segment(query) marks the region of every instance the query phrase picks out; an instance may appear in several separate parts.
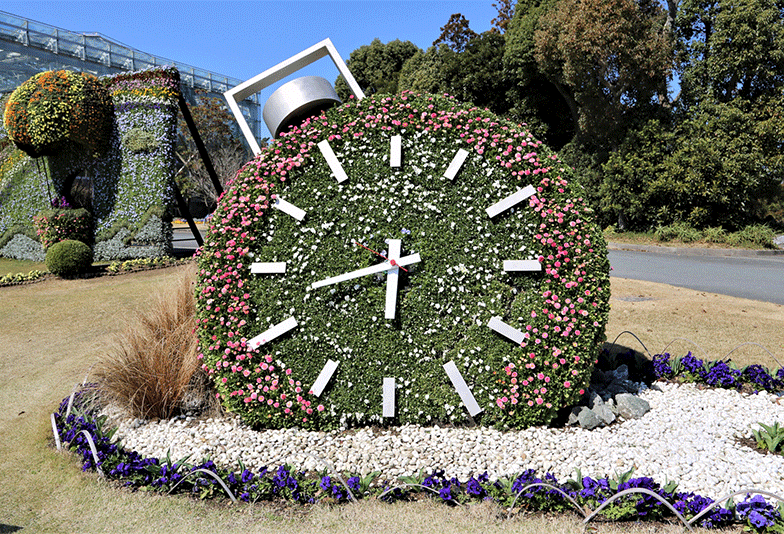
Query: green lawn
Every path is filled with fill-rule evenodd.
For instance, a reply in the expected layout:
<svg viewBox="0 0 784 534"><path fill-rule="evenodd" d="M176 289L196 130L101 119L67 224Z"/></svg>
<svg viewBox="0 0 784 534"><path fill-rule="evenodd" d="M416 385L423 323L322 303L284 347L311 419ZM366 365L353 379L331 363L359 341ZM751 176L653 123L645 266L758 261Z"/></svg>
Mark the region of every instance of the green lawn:
<svg viewBox="0 0 784 534"><path fill-rule="evenodd" d="M44 263L22 260L17 260L0 257L0 277L10 274L15 274L19 273L26 274L34 270L44 271L47 270Z"/></svg>

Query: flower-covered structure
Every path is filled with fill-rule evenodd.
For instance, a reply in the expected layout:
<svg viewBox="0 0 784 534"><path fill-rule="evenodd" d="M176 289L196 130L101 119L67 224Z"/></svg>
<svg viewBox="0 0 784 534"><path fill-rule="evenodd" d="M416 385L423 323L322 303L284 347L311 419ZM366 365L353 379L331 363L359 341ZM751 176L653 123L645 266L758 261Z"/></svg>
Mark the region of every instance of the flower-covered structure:
<svg viewBox="0 0 784 534"><path fill-rule="evenodd" d="M4 111L4 127L17 147L33 157L56 153L70 144L78 145L92 153L100 153L107 143L111 114L111 103L107 88L94 75L62 70L44 72L37 74L24 83L11 94Z"/></svg>
<svg viewBox="0 0 784 534"><path fill-rule="evenodd" d="M40 260L41 248L33 239L32 220L38 214L53 207L53 202L65 196L75 175L91 176L93 234L96 260L117 260L141 257L158 257L170 254L172 233L169 212L174 202L173 187L177 119L180 77L177 69L165 67L99 78L65 71L41 73L22 85L11 97L5 107L4 120L9 136L20 149L9 153L0 166L0 255Z"/></svg>
<svg viewBox="0 0 784 534"><path fill-rule="evenodd" d="M571 169L524 128L443 96L403 94L354 100L291 129L240 170L219 206L199 257L198 316L203 366L213 379L224 405L255 426L331 428L370 424L459 423L467 419L466 409L481 424L517 428L546 423L563 407L575 403L586 390L604 332L609 306L609 266L604 242ZM400 278L392 318L385 318L385 301L391 270ZM422 258L401 270L388 263L394 241L401 242L403 258ZM533 272L505 272L504 260L520 260L541 270ZM392 144L400 142L402 163L391 166ZM323 154L325 141L337 157L338 167ZM503 198L514 205L487 211ZM266 266L286 263L283 271L265 271ZM449 172L450 162L463 157L457 171ZM348 282L340 276L356 269L359 274ZM285 212L288 204L302 211ZM375 272L362 277L365 267Z"/></svg>

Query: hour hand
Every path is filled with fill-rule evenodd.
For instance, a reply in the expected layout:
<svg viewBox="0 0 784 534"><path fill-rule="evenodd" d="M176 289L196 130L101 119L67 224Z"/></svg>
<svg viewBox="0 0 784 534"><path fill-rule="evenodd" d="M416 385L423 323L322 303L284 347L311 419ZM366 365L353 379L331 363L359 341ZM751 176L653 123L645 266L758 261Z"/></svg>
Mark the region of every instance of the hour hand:
<svg viewBox="0 0 784 534"><path fill-rule="evenodd" d="M412 255L406 256L392 261L388 261L368 267L318 281L311 284L310 288L314 289L369 275L383 272L398 267L404 267L411 264L421 262L420 255L417 253Z"/></svg>

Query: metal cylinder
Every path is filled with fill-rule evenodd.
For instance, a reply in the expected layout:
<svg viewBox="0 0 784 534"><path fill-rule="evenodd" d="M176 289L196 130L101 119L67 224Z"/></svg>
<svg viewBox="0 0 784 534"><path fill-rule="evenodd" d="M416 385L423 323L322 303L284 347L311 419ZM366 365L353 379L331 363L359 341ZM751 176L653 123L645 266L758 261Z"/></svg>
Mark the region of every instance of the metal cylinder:
<svg viewBox="0 0 784 534"><path fill-rule="evenodd" d="M319 114L333 105L341 103L340 99L329 81L319 76L309 76L298 78L287 83L278 88L269 98L265 104L263 111L263 118L270 132L277 137L291 125L298 125L308 118Z"/></svg>

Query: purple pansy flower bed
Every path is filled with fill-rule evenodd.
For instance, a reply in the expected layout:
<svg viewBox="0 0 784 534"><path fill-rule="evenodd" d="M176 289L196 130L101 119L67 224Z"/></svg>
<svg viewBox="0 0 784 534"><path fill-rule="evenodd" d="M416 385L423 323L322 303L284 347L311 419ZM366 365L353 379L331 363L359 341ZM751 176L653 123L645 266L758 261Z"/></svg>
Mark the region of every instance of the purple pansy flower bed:
<svg viewBox="0 0 784 534"><path fill-rule="evenodd" d="M59 436L69 449L81 456L85 471L100 467L107 478L118 480L131 489L145 488L163 492L189 493L203 499L224 495L220 483L214 478L204 475L201 470L209 471L221 479L236 498L246 502L280 499L301 503L314 503L322 499L343 502L375 496L385 501L406 500L423 491L448 504L460 504L490 500L505 508L518 507L532 511L559 512L571 509L570 498L586 512L606 505L601 512L606 518L618 520L660 520L674 515L660 500L647 493L630 493L607 504L618 492L634 488L643 488L659 496L688 520L712 505L716 506L698 519L697 524L704 528L724 528L738 524L753 532L781 532L784 528L782 517L783 503L771 504L761 495L746 494L744 500L736 504L731 500L718 506L709 498L690 492L678 492L675 482L662 486L649 477L632 477L632 471L613 477L592 478L577 472L576 478L563 482L548 472L541 476L531 468L515 477L491 480L486 472L462 481L440 469L400 478L400 486L373 484L380 473L375 472L362 478L355 473L345 478L325 472L316 474L299 471L288 465L251 472L241 464L238 471L226 470L207 459L193 464L170 459L144 458L112 441L112 432L103 431L101 418L96 417L91 389L87 389L75 394L70 413L66 417L69 399L63 401L54 416ZM782 383L784 368L773 375L762 366L750 366L741 370L732 368L725 362L703 362L689 353L682 358L672 358L668 353L654 356L651 369L655 378L700 380L718 387L739 387L743 384L753 384L760 389L778 389ZM95 445L98 459L96 463L83 430L89 433Z"/></svg>

